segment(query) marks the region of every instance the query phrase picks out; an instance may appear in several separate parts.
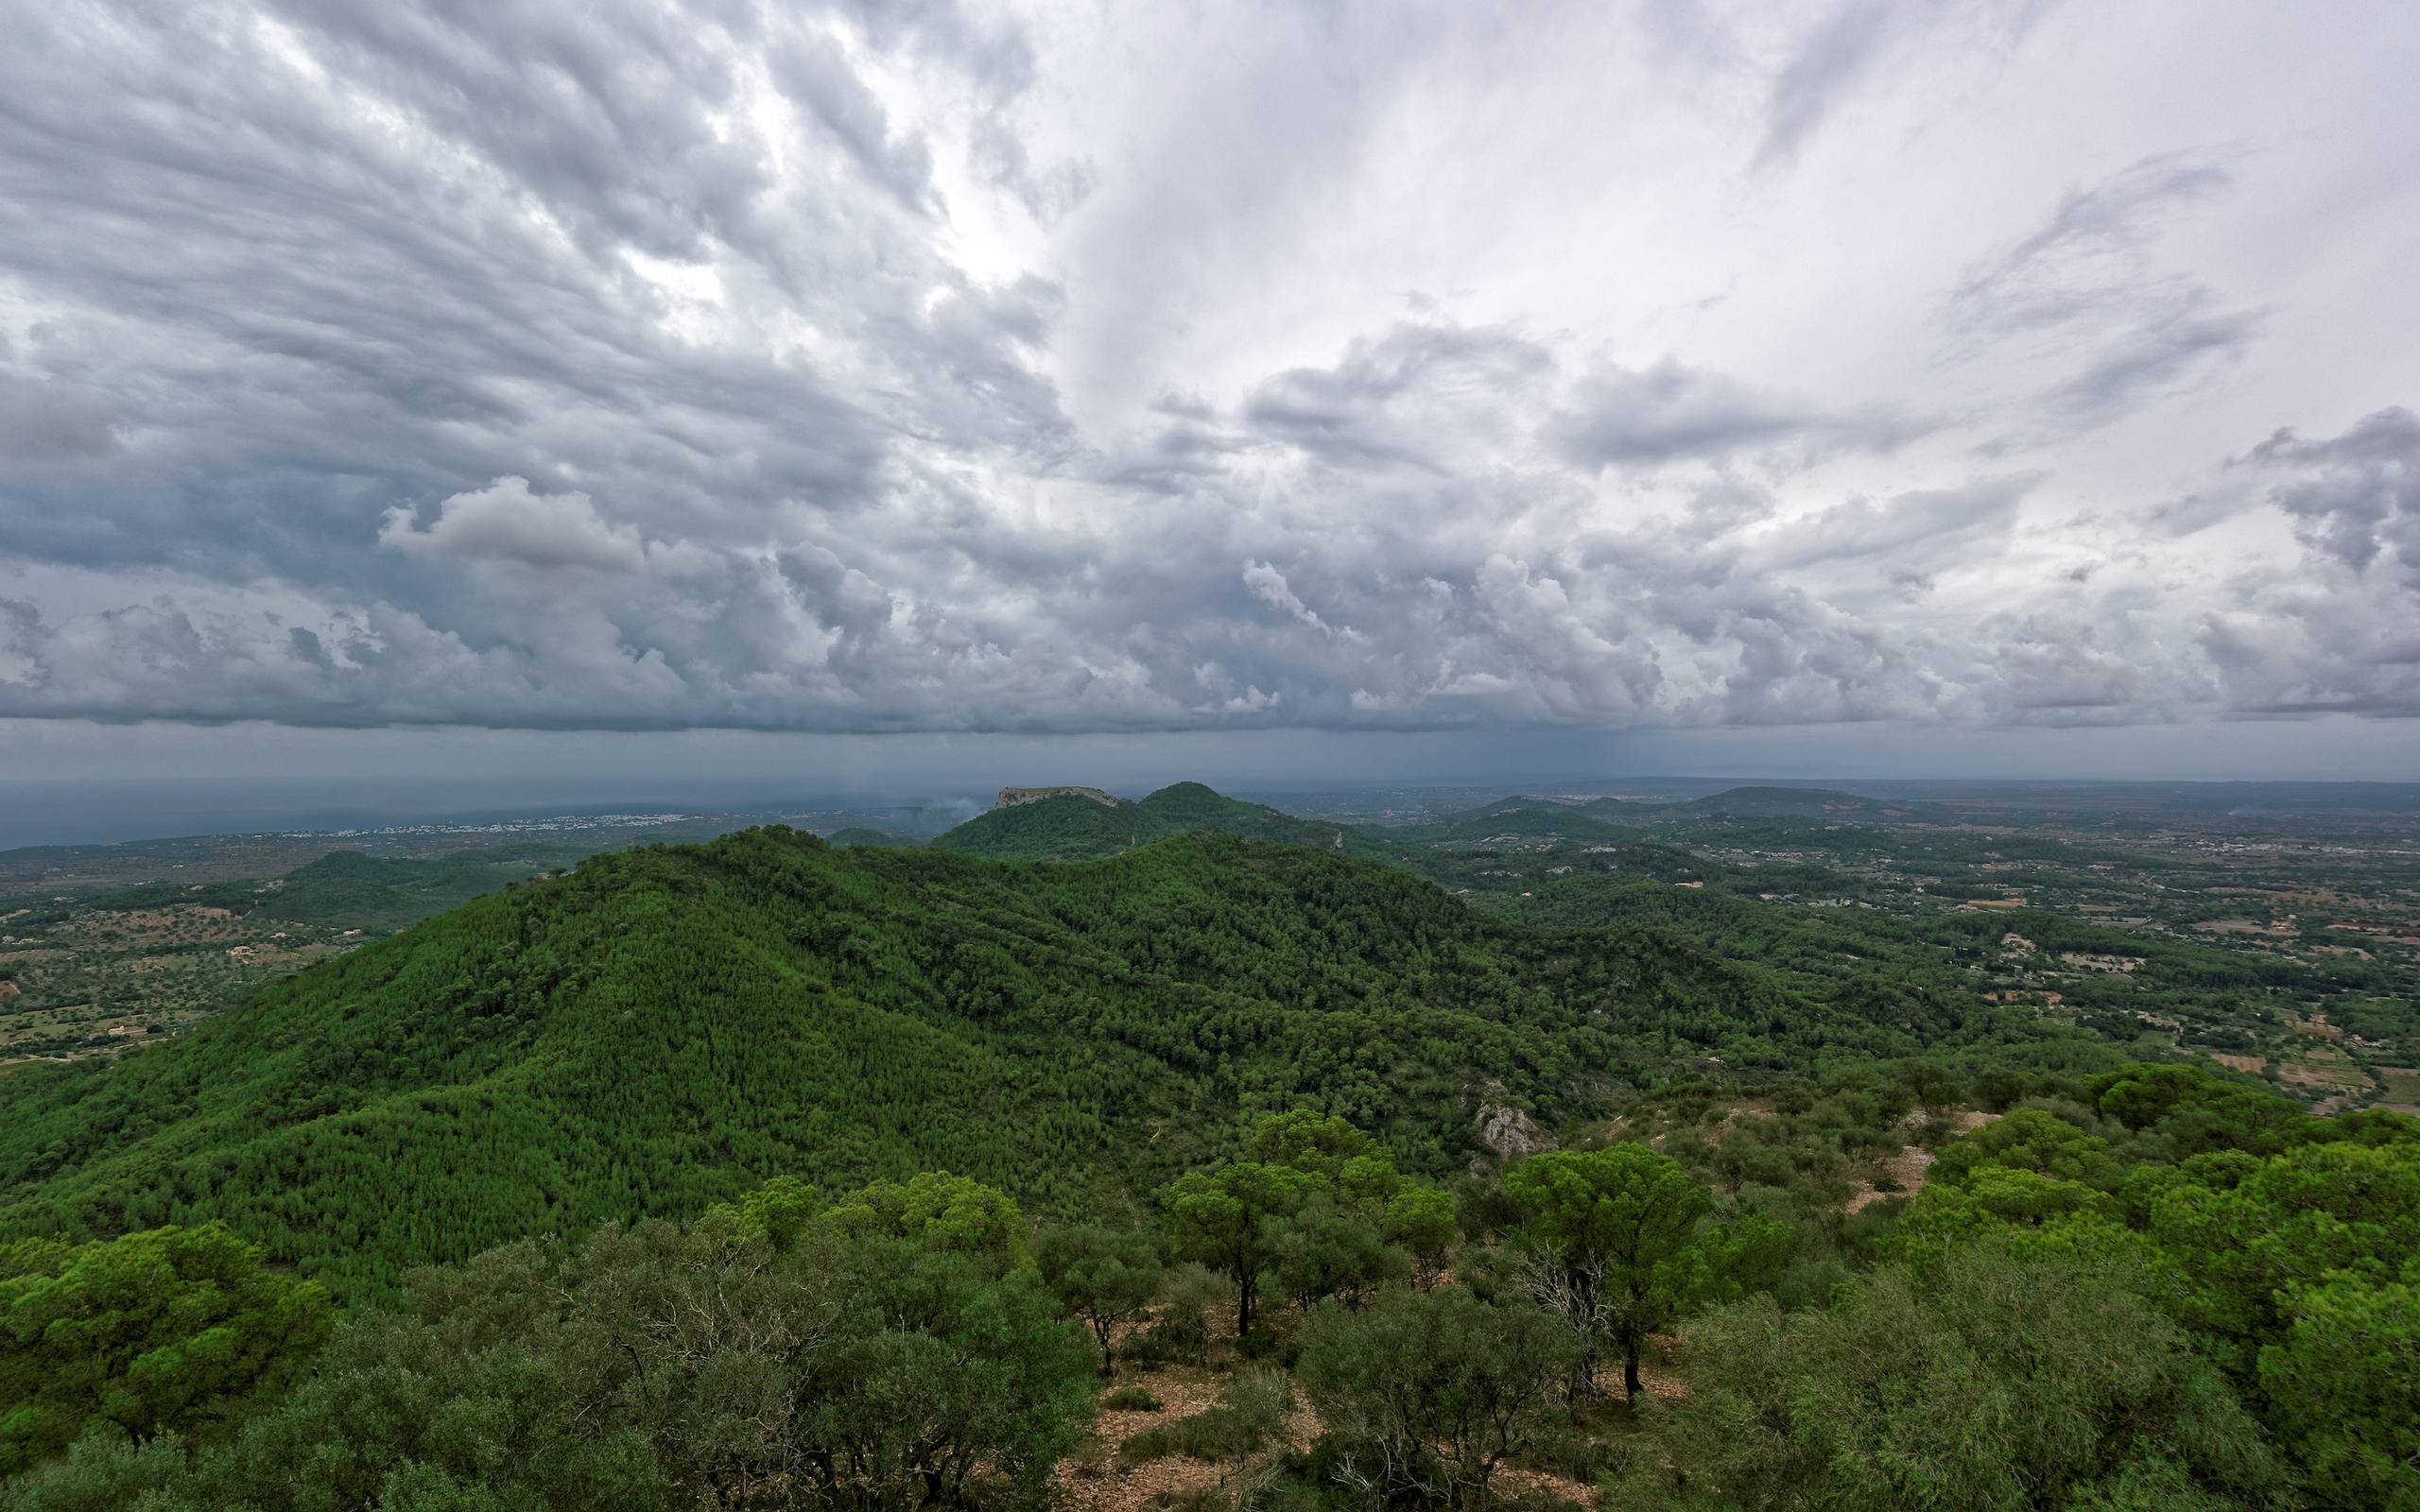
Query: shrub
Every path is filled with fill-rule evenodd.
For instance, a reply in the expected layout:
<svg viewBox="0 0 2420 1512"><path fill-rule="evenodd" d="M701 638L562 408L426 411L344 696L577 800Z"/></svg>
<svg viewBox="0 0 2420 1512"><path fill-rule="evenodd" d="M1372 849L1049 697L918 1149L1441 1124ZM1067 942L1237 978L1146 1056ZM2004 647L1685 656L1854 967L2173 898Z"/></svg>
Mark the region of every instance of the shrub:
<svg viewBox="0 0 2420 1512"><path fill-rule="evenodd" d="M26 1483L0 1490L0 1506L42 1512L170 1512L251 1506L279 1512L342 1507L485 1509L556 1507L647 1512L701 1504L763 1507L768 1486L796 1504L899 1508L1039 1503L1059 1458L1077 1448L1097 1401L1097 1353L1029 1269L996 1275L984 1259L892 1237L846 1238L819 1224L786 1254L766 1239L734 1240L728 1212L683 1231L663 1224L601 1231L574 1253L548 1240L505 1247L460 1266L417 1273L390 1309L356 1313L320 1352L317 1370L233 1433L200 1444L188 1469L166 1432L140 1444L107 1423Z"/></svg>
<svg viewBox="0 0 2420 1512"><path fill-rule="evenodd" d="M1389 1290L1370 1308L1354 1314L1331 1305L1317 1311L1304 1329L1301 1380L1327 1430L1322 1447L1332 1479L1384 1505L1405 1502L1462 1509L1486 1503L1493 1476L1504 1459L1556 1442L1567 1418L1556 1389L1575 1366L1581 1345L1560 1321L1527 1302L1492 1305L1457 1287L1429 1292Z"/></svg>
<svg viewBox="0 0 2420 1512"><path fill-rule="evenodd" d="M1292 1387L1284 1373L1265 1366L1248 1369L1226 1385L1217 1405L1130 1437L1120 1448L1120 1458L1131 1465L1177 1453L1206 1461L1236 1461L1258 1451L1280 1435L1292 1406Z"/></svg>
<svg viewBox="0 0 2420 1512"><path fill-rule="evenodd" d="M1756 1506L2211 1509L2273 1506L2285 1479L2258 1429L2191 1340L2148 1309L2122 1269L2077 1259L2026 1260L1980 1243L1953 1249L1932 1280L1894 1267L1866 1277L1827 1310L1785 1314L1766 1298L1733 1306L1688 1328L1681 1345L1687 1394L1659 1406L1653 1418L1657 1465L1641 1464L1621 1505L1668 1509Z"/></svg>
<svg viewBox="0 0 2420 1512"><path fill-rule="evenodd" d="M1091 1226L1046 1232L1036 1246L1036 1260L1043 1279L1069 1315L1082 1320L1091 1330L1100 1350L1100 1372L1106 1379L1114 1370L1113 1334L1118 1324L1140 1314L1161 1290L1163 1270L1158 1257L1147 1237Z"/></svg>
<svg viewBox="0 0 2420 1512"><path fill-rule="evenodd" d="M322 1288L268 1271L261 1248L215 1224L190 1228L172 1227L77 1246L39 1239L0 1246L0 1472L13 1472L64 1449L88 1429L112 1424L139 1441L169 1429L202 1435L221 1428L249 1402L274 1395L300 1376L333 1325L334 1312Z"/></svg>
<svg viewBox="0 0 2420 1512"><path fill-rule="evenodd" d="M1199 1366L1205 1362L1211 1338L1204 1315L1208 1308L1227 1301L1232 1293L1228 1282L1201 1263L1187 1263L1165 1272L1154 1321L1132 1335L1119 1352L1124 1358L1140 1363L1175 1363Z"/></svg>

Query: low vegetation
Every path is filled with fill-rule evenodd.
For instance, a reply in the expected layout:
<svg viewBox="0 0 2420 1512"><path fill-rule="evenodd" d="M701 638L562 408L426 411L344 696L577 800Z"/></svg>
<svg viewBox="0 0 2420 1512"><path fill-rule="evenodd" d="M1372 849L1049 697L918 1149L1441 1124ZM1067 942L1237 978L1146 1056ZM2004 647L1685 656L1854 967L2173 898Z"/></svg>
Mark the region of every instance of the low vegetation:
<svg viewBox="0 0 2420 1512"><path fill-rule="evenodd" d="M2325 1120L2200 1072L2150 1066L2033 1086L2014 1112L1946 1141L1933 1178L1856 1237L1760 1217L1640 1136L1514 1162L1501 1179L1463 1182L1443 1282L1418 1284L1406 1255L1321 1297L1267 1302L1241 1334L1213 1319L1242 1288L1177 1261L1201 1235L1201 1182L1173 1182L1138 1228L1033 1230L1005 1193L937 1174L824 1198L786 1178L680 1224L609 1225L582 1243L535 1237L408 1280L338 1321L316 1286L279 1279L222 1228L11 1246L0 1290L9 1508L705 1507L1030 1505L1184 1465L1171 1505L1461 1508L1582 1502L1612 1507L2341 1508L2420 1505L2420 1407L2396 1362L2420 1346L2407 1258L2420 1244L2420 1123L2385 1113ZM1424 1186L1343 1119L1301 1111L1263 1121L1210 1174L1253 1170L1274 1196L1253 1219L1272 1257L1307 1230L1350 1255L1381 1250L1392 1199ZM1200 1364L1156 1365L1150 1331L1189 1314L1206 1344ZM1776 1261L1815 1250L1841 1268L1822 1296L1791 1299ZM1137 1299L1108 1334L1130 1380L1101 1383L1101 1295ZM1633 1344L1659 1361L1653 1391L1639 1393ZM1870 1088L1806 1088L1815 1108ZM1575 1305L1574 1271L1597 1281L1597 1302Z"/></svg>

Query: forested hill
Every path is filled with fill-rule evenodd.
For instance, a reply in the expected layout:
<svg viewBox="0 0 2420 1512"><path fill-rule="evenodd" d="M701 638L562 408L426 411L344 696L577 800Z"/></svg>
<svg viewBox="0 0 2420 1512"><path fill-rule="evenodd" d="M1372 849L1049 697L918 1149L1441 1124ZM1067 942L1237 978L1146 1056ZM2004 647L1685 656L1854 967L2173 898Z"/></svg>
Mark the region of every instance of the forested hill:
<svg viewBox="0 0 2420 1512"><path fill-rule="evenodd" d="M773 829L595 857L575 872L494 894L266 989L188 1035L116 1063L26 1067L0 1077L0 1235L105 1233L221 1216L285 1262L354 1295L388 1284L406 1264L457 1260L521 1236L642 1213L689 1214L779 1173L837 1185L942 1167L1005 1186L1045 1212L1116 1208L1218 1150L1248 1111L1312 1103L1375 1131L1409 1167L1444 1173L1470 1158L1477 1104L1499 1096L1553 1124L1599 1112L1615 1085L1720 1057L1734 1067L1853 1059L1999 1033L1998 1020L1877 1023L1791 1001L1769 983L1649 931L1556 936L1485 919L1409 874L1330 854L1210 834L1176 837L1098 863L1037 868L929 850L831 848L807 834Z"/></svg>
<svg viewBox="0 0 2420 1512"><path fill-rule="evenodd" d="M1930 822L1952 822L1956 816L1935 805L1904 800L1886 800L1826 789L1759 786L1742 786L1675 806L1676 812L1692 816L1715 816L1734 817L1800 817L1868 822L1923 820Z"/></svg>
<svg viewBox="0 0 2420 1512"><path fill-rule="evenodd" d="M1009 859L1066 861L1106 856L1177 834L1211 831L1357 855L1373 855L1386 850L1348 826L1297 818L1269 807L1228 798L1199 782L1182 782L1159 790L1139 801L1113 806L1069 793L994 809L937 837L931 844L937 848Z"/></svg>

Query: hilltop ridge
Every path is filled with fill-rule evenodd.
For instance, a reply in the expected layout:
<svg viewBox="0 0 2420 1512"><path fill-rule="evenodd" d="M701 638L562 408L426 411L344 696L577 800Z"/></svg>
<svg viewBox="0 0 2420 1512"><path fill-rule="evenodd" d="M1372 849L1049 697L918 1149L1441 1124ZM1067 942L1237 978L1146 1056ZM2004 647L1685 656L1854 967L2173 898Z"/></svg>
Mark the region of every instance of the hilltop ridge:
<svg viewBox="0 0 2420 1512"><path fill-rule="evenodd" d="M845 849L776 826L694 846L652 847L590 858L574 872L499 892L270 986L190 1032L125 1060L22 1067L0 1078L0 1236L101 1234L216 1218L345 1296L377 1291L412 1264L451 1262L522 1235L648 1215L688 1216L778 1172L838 1186L943 1168L1004 1186L1043 1211L1113 1211L1204 1156L1252 1110L1308 1104L1340 1111L1380 1135L1409 1167L1444 1174L1475 1155L1479 1090L1553 1124L1592 1113L1659 1064L1794 1064L1824 1049L1909 1052L1917 1040L1896 1025L1850 1020L1652 931L1551 936L1476 914L1411 874L1320 850L1187 833L1092 863L1037 868L934 850ZM1068 796L1004 812L1188 813L1218 796L1198 788L1112 810Z"/></svg>
<svg viewBox="0 0 2420 1512"><path fill-rule="evenodd" d="M1171 836L1198 831L1212 831L1353 855L1374 855L1383 849L1348 825L1297 818L1268 806L1229 798L1200 782L1183 782L1160 789L1138 800L1120 799L1094 788L1067 787L1003 790L1001 802L988 812L933 839L933 848L1016 860L1072 861L1110 856Z"/></svg>
<svg viewBox="0 0 2420 1512"><path fill-rule="evenodd" d="M1079 785L1053 785L1034 787L1005 786L1000 791L994 806L994 810L1007 809L1063 796L1081 798L1114 809L1130 801L1097 787Z"/></svg>

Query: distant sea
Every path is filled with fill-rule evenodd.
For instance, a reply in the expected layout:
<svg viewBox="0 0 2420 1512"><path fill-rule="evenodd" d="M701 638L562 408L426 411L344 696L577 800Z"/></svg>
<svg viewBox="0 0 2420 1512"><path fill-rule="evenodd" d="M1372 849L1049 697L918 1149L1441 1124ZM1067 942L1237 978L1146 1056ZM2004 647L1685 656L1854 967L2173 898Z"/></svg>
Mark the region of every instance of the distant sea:
<svg viewBox="0 0 2420 1512"><path fill-rule="evenodd" d="M476 781L215 781L180 783L152 781L0 780L0 850L214 834L296 831L322 832L429 822L474 823L612 812L757 813L868 805L867 798L841 799L710 782Z"/></svg>

